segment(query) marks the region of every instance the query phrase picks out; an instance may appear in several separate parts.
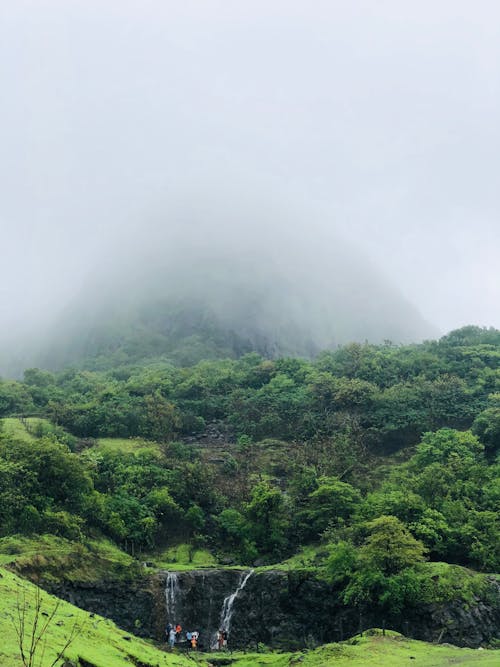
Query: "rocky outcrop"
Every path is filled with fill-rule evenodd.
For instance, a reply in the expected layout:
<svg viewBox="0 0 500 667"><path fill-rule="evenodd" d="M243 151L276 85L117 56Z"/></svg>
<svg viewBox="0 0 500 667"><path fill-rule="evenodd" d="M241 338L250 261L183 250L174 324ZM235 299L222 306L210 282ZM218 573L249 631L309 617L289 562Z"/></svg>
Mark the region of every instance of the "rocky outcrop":
<svg viewBox="0 0 500 667"><path fill-rule="evenodd" d="M498 635L500 624L500 588L498 582L491 580L488 595L483 599L475 599L466 606L457 601L438 605L426 605L406 609L396 617L384 617L370 610L345 607L332 586L307 572L273 570L249 574L248 570L224 569L209 569L174 573L160 572L133 584L109 583L88 584L73 583L58 587L52 591L83 608L110 618L127 631L162 641L167 622L182 624L183 628L200 631L202 645L209 645L218 629L223 625L230 635L230 642L233 647L255 646L259 642L276 647L292 648L345 639L364 628L385 626L415 638L475 647L486 644Z"/></svg>
<svg viewBox="0 0 500 667"><path fill-rule="evenodd" d="M38 583L52 593L85 610L112 619L118 626L141 637L155 638L158 633L157 629L159 610L157 592L155 582L149 578L143 578L130 583L116 581L82 582L70 582L51 584Z"/></svg>
<svg viewBox="0 0 500 667"><path fill-rule="evenodd" d="M431 641L452 643L459 646L476 647L487 644L500 636L500 581L492 576L488 581L489 585L484 598L475 598L468 603L453 601L441 604L424 605L407 611L408 619L412 626L407 634L411 634L414 638ZM406 626L404 622L401 631L405 632Z"/></svg>

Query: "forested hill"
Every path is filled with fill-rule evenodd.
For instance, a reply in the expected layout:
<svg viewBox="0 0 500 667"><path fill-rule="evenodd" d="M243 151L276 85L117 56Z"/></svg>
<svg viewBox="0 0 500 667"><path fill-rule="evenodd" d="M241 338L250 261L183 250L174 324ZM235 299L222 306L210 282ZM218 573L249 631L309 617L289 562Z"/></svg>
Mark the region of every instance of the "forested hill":
<svg viewBox="0 0 500 667"><path fill-rule="evenodd" d="M255 353L244 354L240 359L206 360L192 366L179 367L166 360L140 364L117 364L105 371L67 369L56 374L36 369L26 370L22 382L4 380L0 385L0 415L44 415L78 437L143 437L164 441L200 433L214 420L223 421L237 436L248 436L255 440L272 437L292 441L306 441L338 436L348 416L350 434L354 423L363 433L363 440L375 452L395 450L415 443L422 432L442 427L468 428L480 412L488 407L499 387L500 331L470 326L453 332L437 341L407 346L351 344L320 354L315 361L290 358L266 359Z"/></svg>
<svg viewBox="0 0 500 667"><path fill-rule="evenodd" d="M163 363L143 366L123 365L106 372L66 370L56 374L36 369L26 370L23 381L0 381L0 416L41 416L28 444L16 441L16 432L4 432L0 448L2 467L2 534L29 527L71 534L95 525L115 539L128 538L144 546L169 541L168 515L176 516L176 530L188 536L243 531L231 542L243 560L253 553L272 560L288 554L305 542L317 539L339 513L345 523L355 510L367 518L389 513L412 526L431 552L452 560L484 566L496 558L495 551L467 548L453 531L462 530L465 522L488 522L494 505L494 464L500 442L500 331L467 327L436 341L403 347L352 344L320 355L314 362L288 358L270 360L253 353L236 360L205 361L186 368ZM101 438L141 438L156 443L154 451L137 456L126 443L111 452L94 448ZM419 445L408 467L389 479L376 472L385 455L403 450L407 460ZM264 530L258 508L264 488L280 509L269 519L277 532ZM343 489L345 510L328 509L329 492L320 490L323 478L327 489ZM488 529L470 528L474 544L494 539ZM386 485L367 505L360 499L384 479ZM214 438L221 446L207 458L204 454ZM315 507L320 514L313 520L298 519ZM237 522L230 527L219 521L227 512Z"/></svg>
<svg viewBox="0 0 500 667"><path fill-rule="evenodd" d="M396 614L401 605L454 592L429 587L433 561L442 561L492 572L500 567L498 514L500 425L500 330L465 327L435 341L409 346L351 344L319 355L314 362L293 358L266 359L253 352L235 360L214 360L183 368L163 361L145 365L120 365L106 371L67 369L56 374L37 369L26 370L23 381L0 381L0 554L3 538L19 533L29 536L46 533L80 543L103 536L132 553L158 553L180 543L209 550L211 559L244 564L281 562L307 563L336 586L347 605L362 599Z"/></svg>

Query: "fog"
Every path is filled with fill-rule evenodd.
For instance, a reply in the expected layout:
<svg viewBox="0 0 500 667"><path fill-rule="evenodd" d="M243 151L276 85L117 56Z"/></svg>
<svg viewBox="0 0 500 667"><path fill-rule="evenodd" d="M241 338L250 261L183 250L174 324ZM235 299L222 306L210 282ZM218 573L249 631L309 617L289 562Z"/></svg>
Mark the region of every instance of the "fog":
<svg viewBox="0 0 500 667"><path fill-rule="evenodd" d="M303 284L309 285L292 307L301 309L313 292L321 292L310 322L321 329L315 318L326 305L331 284L331 302L349 317L346 307L366 285L375 286L368 296L379 318L387 311L414 324L415 340L470 323L499 327L500 169L500 9L496 2L312 2L118 1L17 1L0 5L0 222L1 228L0 297L2 338L36 335L60 321L72 303L104 303L101 295L152 281L150 268L168 265L185 285L189 276L202 276L190 291L213 288L214 280L204 279L211 268L226 265L226 282L238 285L238 270L261 280L261 295L277 274L289 300ZM357 338L371 338L372 328L368 317ZM324 330L317 338L326 343L332 336Z"/></svg>

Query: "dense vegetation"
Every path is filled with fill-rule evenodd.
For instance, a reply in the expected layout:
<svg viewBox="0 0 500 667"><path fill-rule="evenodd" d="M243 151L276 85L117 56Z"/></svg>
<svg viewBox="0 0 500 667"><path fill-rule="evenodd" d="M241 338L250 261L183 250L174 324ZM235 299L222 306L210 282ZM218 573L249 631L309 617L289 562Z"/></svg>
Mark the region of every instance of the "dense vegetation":
<svg viewBox="0 0 500 667"><path fill-rule="evenodd" d="M0 417L5 418L0 444L0 535L49 533L76 541L104 534L132 553L158 550L179 542L210 549L216 555L236 562L265 564L284 560L308 545L317 549L316 563L340 589L346 603L368 600L393 608L425 593L420 563L426 559L459 564L490 572L500 565L498 513L500 494L498 451L500 444L500 331L466 327L436 341L402 347L352 344L321 355L315 361L287 358L268 360L252 353L235 360L213 360L182 368L162 359L142 365L126 363L106 371L68 369L56 374L37 369L26 370L23 381L0 381ZM105 446L108 438L126 439L122 446ZM23 430L12 429L13 417L20 417Z"/></svg>

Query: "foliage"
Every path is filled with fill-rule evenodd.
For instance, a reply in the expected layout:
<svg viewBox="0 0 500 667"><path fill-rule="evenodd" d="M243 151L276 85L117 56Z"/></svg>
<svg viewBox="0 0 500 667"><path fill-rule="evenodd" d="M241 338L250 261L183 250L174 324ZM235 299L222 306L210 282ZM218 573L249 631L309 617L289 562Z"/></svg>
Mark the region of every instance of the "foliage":
<svg viewBox="0 0 500 667"><path fill-rule="evenodd" d="M394 574L423 560L424 552L424 546L410 534L401 521L395 517L383 515L368 523L366 527L369 533L360 550L359 557L362 565L368 568L376 569L387 575Z"/></svg>
<svg viewBox="0 0 500 667"><path fill-rule="evenodd" d="M56 373L28 368L22 381L0 380L0 415L4 416L0 433L0 536L50 534L82 544L95 535L105 535L129 554L160 553L185 543L191 555L204 551L233 562L272 564L310 548L327 549L329 575L351 600L374 598L378 603L395 609L396 600L424 594L415 570L425 552L431 561L443 560L491 572L500 566L498 511L500 499L500 468L495 456L499 445L500 332L467 327L438 340L409 346L354 344L320 354L317 359L266 359L253 352L231 359L207 359L182 367L162 358L142 364L104 354L92 370L73 368Z"/></svg>
<svg viewBox="0 0 500 667"><path fill-rule="evenodd" d="M477 415L472 426L472 432L476 435L483 444L488 454L493 455L497 453L500 448L500 394L492 394L489 398L490 406Z"/></svg>
<svg viewBox="0 0 500 667"><path fill-rule="evenodd" d="M256 485L252 491L251 499L244 509L249 522L248 531L250 539L256 546L260 553L267 554L277 560L286 553L287 543L287 531L289 523L289 510L285 497L278 489L272 487L267 483L263 482Z"/></svg>

